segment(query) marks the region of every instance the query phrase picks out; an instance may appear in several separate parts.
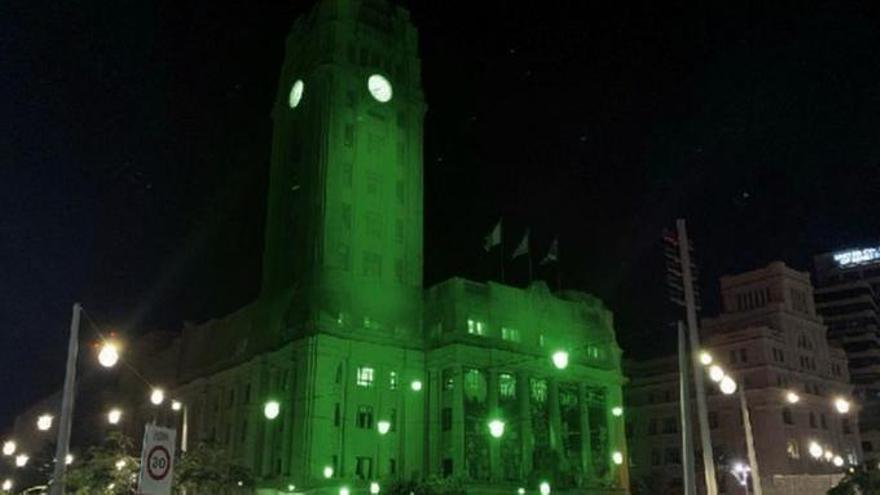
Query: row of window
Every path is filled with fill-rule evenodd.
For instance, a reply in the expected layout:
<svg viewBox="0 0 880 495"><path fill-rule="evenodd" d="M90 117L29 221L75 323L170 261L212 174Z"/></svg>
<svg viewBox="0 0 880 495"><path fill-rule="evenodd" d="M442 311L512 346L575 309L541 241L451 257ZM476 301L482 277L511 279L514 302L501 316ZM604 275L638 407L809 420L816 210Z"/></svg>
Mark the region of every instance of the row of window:
<svg viewBox="0 0 880 495"><path fill-rule="evenodd" d="M814 412L810 411L808 415L808 423L810 428L816 429L820 427L825 430L829 430L829 423L824 413L819 413L817 423L817 416ZM784 407L782 410L782 415L783 423L787 425L797 425L793 414L790 408ZM841 418L841 428L844 434L849 434L853 432L848 418Z"/></svg>
<svg viewBox="0 0 880 495"><path fill-rule="evenodd" d="M660 419L655 417L651 417L648 422L647 431L648 435L667 434L679 433L679 417L667 417ZM719 425L718 413L714 411L708 411L708 424L711 429L716 429Z"/></svg>

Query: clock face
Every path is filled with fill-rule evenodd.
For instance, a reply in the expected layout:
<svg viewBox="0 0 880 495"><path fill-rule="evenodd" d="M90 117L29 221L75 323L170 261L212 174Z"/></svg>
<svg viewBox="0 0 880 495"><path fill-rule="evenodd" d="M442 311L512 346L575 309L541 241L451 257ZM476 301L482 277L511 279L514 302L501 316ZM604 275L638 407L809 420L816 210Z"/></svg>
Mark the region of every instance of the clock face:
<svg viewBox="0 0 880 495"><path fill-rule="evenodd" d="M291 88L289 96L289 105L291 109L296 108L299 104L302 98L304 89L304 84L302 79L295 81Z"/></svg>
<svg viewBox="0 0 880 495"><path fill-rule="evenodd" d="M381 75L376 74L369 76L368 83L368 89L372 96L378 101L382 103L388 102L392 97L393 93L391 84L386 78Z"/></svg>

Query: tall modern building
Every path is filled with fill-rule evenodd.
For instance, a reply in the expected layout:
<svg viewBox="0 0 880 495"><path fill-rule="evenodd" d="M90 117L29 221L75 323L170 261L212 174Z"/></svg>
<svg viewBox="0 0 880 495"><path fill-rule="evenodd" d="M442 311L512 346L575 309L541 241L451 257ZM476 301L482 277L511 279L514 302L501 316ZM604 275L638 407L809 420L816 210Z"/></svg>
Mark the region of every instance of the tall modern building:
<svg viewBox="0 0 880 495"><path fill-rule="evenodd" d="M763 268L721 279L722 314L702 321L702 344L717 363L743 388L749 409L763 491L767 495L798 493L805 495L824 495L839 479L846 467L861 462L856 409L850 402L851 394L844 351L828 344L825 327L815 310L809 274L796 271L778 261ZM682 474L677 361L675 356L633 364L627 371L633 379L627 391L634 479L651 481L657 494L680 493ZM719 485L732 493L741 491L730 470L735 463L748 463L743 421L738 397L722 395L714 383L707 381L709 420ZM695 445L699 445L699 431L694 429ZM846 400L846 407L838 408L840 400Z"/></svg>
<svg viewBox="0 0 880 495"><path fill-rule="evenodd" d="M816 256L814 262L817 285L816 298L817 311L822 315L829 330L829 338L846 351L851 375L856 394L862 404L860 419L863 449L866 457L877 458L880 453L880 308L880 248L866 248L827 253Z"/></svg>
<svg viewBox="0 0 880 495"><path fill-rule="evenodd" d="M274 122L261 295L255 302L224 318L189 327L160 360L163 385L186 405L181 434L190 445L199 441L220 443L255 472L259 493L359 493L366 493L370 483L456 477L473 493L515 493L520 487L533 494L545 482L557 493L623 494L628 488L621 390L623 380L611 313L594 296L572 291L552 292L540 281L523 288L453 278L426 290L422 285L423 194L422 131L426 108L421 87L416 31L406 10L383 0L321 0L308 15L296 20L289 36L272 115ZM263 404L276 401L278 416L268 420ZM142 404L142 414L152 418L154 406ZM168 410L159 418L170 422Z"/></svg>

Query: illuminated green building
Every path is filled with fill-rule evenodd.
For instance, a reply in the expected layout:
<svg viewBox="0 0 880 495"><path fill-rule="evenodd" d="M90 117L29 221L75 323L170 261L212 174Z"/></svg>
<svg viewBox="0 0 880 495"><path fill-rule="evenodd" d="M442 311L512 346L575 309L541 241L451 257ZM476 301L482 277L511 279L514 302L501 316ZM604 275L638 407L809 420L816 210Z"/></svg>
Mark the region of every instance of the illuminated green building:
<svg viewBox="0 0 880 495"><path fill-rule="evenodd" d="M597 298L578 292L553 293L540 281L524 289L454 278L425 290L422 283L423 201L422 131L426 107L421 89L416 30L405 10L382 0L323 0L307 15L297 20L290 33L273 111L274 130L266 226L262 293L257 301L227 317L186 328L172 351L179 365L166 377L186 405L186 440L221 442L255 471L260 493L338 493L345 486L353 493L367 493L373 481L384 489L396 479L459 478L471 493L536 493L541 482L550 483L554 493L626 493L626 451L622 415L620 355L610 313ZM280 415L269 421L262 410L269 399L280 402Z"/></svg>

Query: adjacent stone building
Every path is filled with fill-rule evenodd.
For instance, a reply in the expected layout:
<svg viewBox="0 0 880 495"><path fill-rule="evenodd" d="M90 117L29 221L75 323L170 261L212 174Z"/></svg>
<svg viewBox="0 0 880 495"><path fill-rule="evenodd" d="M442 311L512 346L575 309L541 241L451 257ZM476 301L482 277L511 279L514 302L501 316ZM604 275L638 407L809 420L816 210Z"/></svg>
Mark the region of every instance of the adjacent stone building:
<svg viewBox="0 0 880 495"><path fill-rule="evenodd" d="M826 253L816 256L814 262L817 287L816 294L816 306L828 327L829 339L847 352L849 370L855 389L855 395L862 404L860 412L860 428L863 450L866 458L877 458L880 453L880 308L880 248L865 248Z"/></svg>
<svg viewBox="0 0 880 495"><path fill-rule="evenodd" d="M764 268L721 279L722 312L718 317L704 319L701 330L704 349L744 388L749 407L764 494L824 494L835 482L847 466L861 462L856 407L843 415L836 407L838 399L849 400L852 394L844 352L828 344L825 325L816 313L809 274L794 270L777 261ZM626 370L632 380L627 392L633 480L651 480L659 493L679 493L681 488L681 448L678 394L679 387L677 357L671 357L633 364ZM739 402L736 397L722 395L711 381L707 382L710 427L719 483L730 494L740 490L729 470L735 462L747 462L745 439ZM822 449L818 459L810 452L817 446ZM698 457L698 486L702 473ZM699 445L698 431L694 431L695 445Z"/></svg>

